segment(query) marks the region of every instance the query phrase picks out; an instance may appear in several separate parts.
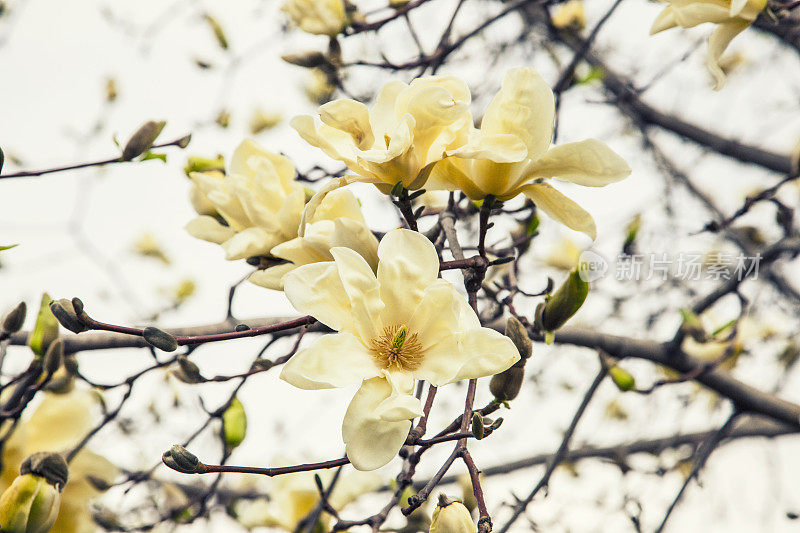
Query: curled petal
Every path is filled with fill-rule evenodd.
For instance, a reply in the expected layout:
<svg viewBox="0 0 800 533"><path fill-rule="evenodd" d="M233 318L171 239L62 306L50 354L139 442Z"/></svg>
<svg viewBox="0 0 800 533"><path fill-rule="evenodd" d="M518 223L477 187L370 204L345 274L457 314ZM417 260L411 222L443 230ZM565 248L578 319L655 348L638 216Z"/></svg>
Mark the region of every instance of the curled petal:
<svg viewBox="0 0 800 533"><path fill-rule="evenodd" d="M594 239L596 238L596 226L590 214L573 201L548 184L544 183L535 183L525 186L521 191L542 211L555 220L574 230L582 232Z"/></svg>
<svg viewBox="0 0 800 533"><path fill-rule="evenodd" d="M346 455L356 469L364 471L374 470L383 466L393 459L404 444L411 426L411 420L387 421L380 418L376 412L381 404L392 395L392 387L384 377L375 377L364 382L349 405L342 424L342 434L346 447Z"/></svg>
<svg viewBox="0 0 800 533"><path fill-rule="evenodd" d="M714 90L719 90L725 85L726 77L719 64L719 60L733 38L749 26L750 22L738 19L721 24L720 23L708 39L708 52L706 60L706 66L714 78L715 82Z"/></svg>
<svg viewBox="0 0 800 533"><path fill-rule="evenodd" d="M653 23L649 33L652 35L678 26L677 20L671 6L667 6L664 10L661 11Z"/></svg>
<svg viewBox="0 0 800 533"><path fill-rule="evenodd" d="M257 227L251 227L238 232L225 242L221 244L226 254L226 259L231 260L243 259L254 256L268 254L275 242L275 238L271 235L262 229Z"/></svg>
<svg viewBox="0 0 800 533"><path fill-rule="evenodd" d="M289 263L285 263L254 272L247 278L250 282L265 288L276 290L284 291L284 279L287 274L295 269L296 265Z"/></svg>
<svg viewBox="0 0 800 533"><path fill-rule="evenodd" d="M368 109L363 103L348 99L341 99L327 103L320 107L318 112L323 123L349 134L355 144L359 149L364 150L372 146L375 140L370 123Z"/></svg>

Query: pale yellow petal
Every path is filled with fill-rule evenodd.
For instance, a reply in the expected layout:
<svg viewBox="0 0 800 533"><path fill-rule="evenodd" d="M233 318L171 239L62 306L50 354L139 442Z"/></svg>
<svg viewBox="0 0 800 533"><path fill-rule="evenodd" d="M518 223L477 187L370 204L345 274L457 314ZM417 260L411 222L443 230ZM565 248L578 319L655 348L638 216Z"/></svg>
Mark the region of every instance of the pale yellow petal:
<svg viewBox="0 0 800 533"><path fill-rule="evenodd" d="M341 282L336 264L332 262L325 262L306 265L297 268L284 277L284 291L288 299L297 310L301 313L310 315L334 330L353 332L350 301Z"/></svg>
<svg viewBox="0 0 800 533"><path fill-rule="evenodd" d="M549 86L532 67L510 69L503 78L502 86L489 105L481 123L481 131L487 134L511 134L522 140L528 148L528 157L536 158L547 150L552 139L555 109L554 96Z"/></svg>
<svg viewBox="0 0 800 533"><path fill-rule="evenodd" d="M526 171L530 176L538 178L553 178L586 186L599 187L624 179L631 173L631 169L625 161L605 144L594 139L587 140L559 145L550 149L539 159L534 162Z"/></svg>
<svg viewBox="0 0 800 533"><path fill-rule="evenodd" d="M536 183L523 187L522 192L542 211L555 220L574 230L582 232L594 239L596 238L596 227L591 215L573 201L568 198L547 183Z"/></svg>
<svg viewBox="0 0 800 533"><path fill-rule="evenodd" d="M373 358L361 342L350 333L323 334L308 347L299 351L284 366L280 375L281 379L299 388L311 390L344 387L377 376L380 372Z"/></svg>
<svg viewBox="0 0 800 533"><path fill-rule="evenodd" d="M254 256L268 254L272 247L276 242L275 237L262 229L257 227L250 227L238 232L221 245L224 250L226 255L226 259L231 260L243 259Z"/></svg>
<svg viewBox="0 0 800 533"><path fill-rule="evenodd" d="M659 14L656 18L650 30L650 35L653 35L662 31L676 27L678 23L671 6L666 6Z"/></svg>
<svg viewBox="0 0 800 533"><path fill-rule="evenodd" d="M355 251L366 260L372 270L377 272L378 264L378 248L379 244L377 239L370 229L364 224L348 218L339 218L334 221L334 230L330 240L330 247L344 247L349 248Z"/></svg>
<svg viewBox="0 0 800 533"><path fill-rule="evenodd" d="M213 217L206 215L202 215L192 220L185 226L185 230L191 235L196 238L217 244L221 244L231 238L236 232L231 228L227 226L223 226L218 220Z"/></svg>
<svg viewBox="0 0 800 533"><path fill-rule="evenodd" d="M387 326L405 324L421 301L426 288L437 279L439 270L439 259L434 245L423 235L417 232L405 229L396 229L387 233L380 242L378 249L378 262L377 279L380 286L380 298L386 305L383 317L384 322Z"/></svg>
<svg viewBox="0 0 800 533"><path fill-rule="evenodd" d="M360 149L364 150L369 148L374 144L375 140L369 120L369 110L363 103L348 99L340 99L325 104L319 108L318 112L323 123L350 134L356 146Z"/></svg>
<svg viewBox="0 0 800 533"><path fill-rule="evenodd" d="M350 311L354 327L360 337L366 340L375 338L383 329L380 317L385 306L381 296L379 284L374 272L364 258L354 251L347 248L337 247L330 250L335 260L342 286L350 301Z"/></svg>
<svg viewBox="0 0 800 533"><path fill-rule="evenodd" d="M277 265L263 270L258 270L250 275L248 279L250 282L265 288L282 291L284 287L283 283L285 276L296 268L296 265L291 263Z"/></svg>
<svg viewBox="0 0 800 533"><path fill-rule="evenodd" d="M395 457L404 443L411 427L411 419L391 422L383 420L375 414L378 406L392 394L392 388L383 376L365 380L352 400L345 415L342 426L342 434L346 447L346 455L356 469L364 471L374 470L385 465Z"/></svg>
<svg viewBox="0 0 800 533"><path fill-rule="evenodd" d="M734 20L719 25L710 36L708 40L708 52L706 60L706 66L714 78L715 82L714 90L719 90L725 85L726 77L719 64L720 58L730 43L732 39L749 26L750 22L741 20Z"/></svg>

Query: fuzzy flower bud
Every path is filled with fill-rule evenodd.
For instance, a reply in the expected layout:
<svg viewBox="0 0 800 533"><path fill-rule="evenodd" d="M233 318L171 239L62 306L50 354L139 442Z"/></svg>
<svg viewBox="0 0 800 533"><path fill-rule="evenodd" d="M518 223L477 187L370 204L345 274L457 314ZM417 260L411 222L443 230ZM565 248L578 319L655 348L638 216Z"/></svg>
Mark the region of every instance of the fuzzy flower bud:
<svg viewBox="0 0 800 533"><path fill-rule="evenodd" d="M432 515L432 522L430 528L429 533L477 533L477 528L468 509L460 502L452 500L444 495L440 495L438 504Z"/></svg>
<svg viewBox="0 0 800 533"><path fill-rule="evenodd" d="M64 358L64 345L62 339L57 339L52 343L51 343L46 352L44 358L43 370L49 375L53 375L62 365Z"/></svg>
<svg viewBox="0 0 800 533"><path fill-rule="evenodd" d="M532 342L524 326L517 318L512 316L508 319L505 331L505 335L511 339L518 351L523 361L531 357L533 346Z"/></svg>
<svg viewBox="0 0 800 533"><path fill-rule="evenodd" d="M154 327L148 327L143 330L142 335L146 342L154 347L167 352L172 352L178 349L178 345L177 340L170 334L164 331Z"/></svg>
<svg viewBox="0 0 800 533"><path fill-rule="evenodd" d="M83 312L82 302L76 298L77 302L79 302L80 312L76 311L73 301L66 299L55 300L50 303L49 307L51 312L61 325L74 333L81 333L89 329L80 316Z"/></svg>
<svg viewBox="0 0 800 533"><path fill-rule="evenodd" d="M524 363L525 359L521 359L520 361L510 368L500 373L493 376L490 381L490 391L496 399L502 402L514 400L517 397L524 379L524 366L519 363Z"/></svg>
<svg viewBox="0 0 800 533"><path fill-rule="evenodd" d="M24 322L27 310L26 302L22 301L11 311L3 318L2 324L0 324L0 331L2 334L9 335L15 333L21 329Z"/></svg>
<svg viewBox="0 0 800 533"><path fill-rule="evenodd" d="M202 465L197 457L182 446L178 445L173 445L170 449L162 455L162 460L164 464L170 468L179 472L189 474L198 473L199 469L199 465Z"/></svg>
<svg viewBox="0 0 800 533"><path fill-rule="evenodd" d="M166 123L163 121L148 121L139 128L131 137L124 147L121 159L124 161L130 161L149 150L162 131Z"/></svg>

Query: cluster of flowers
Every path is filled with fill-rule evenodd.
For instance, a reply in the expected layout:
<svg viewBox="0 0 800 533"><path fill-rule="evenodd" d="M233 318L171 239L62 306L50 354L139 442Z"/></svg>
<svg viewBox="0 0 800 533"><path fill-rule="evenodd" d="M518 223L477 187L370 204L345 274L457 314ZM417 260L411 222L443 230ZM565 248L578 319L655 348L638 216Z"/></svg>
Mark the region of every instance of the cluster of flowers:
<svg viewBox="0 0 800 533"><path fill-rule="evenodd" d="M229 260L246 258L262 266L249 279L267 288L283 290L297 311L311 315L338 333L321 336L284 365L281 378L302 389L324 389L362 383L347 411L342 428L348 458L358 470L372 470L389 463L405 442L413 419L422 414L420 402L413 394L415 380L424 380L435 386L502 373L520 358L510 339L481 325L475 311L455 286L439 277L439 257L433 244L421 233L404 229L389 231L379 242L368 228L355 196L343 186L353 182L371 183L386 195L403 189L459 190L475 201L490 196L505 201L523 194L553 219L595 238L593 217L546 181L553 178L594 187L621 180L631 172L626 162L604 144L593 139L550 147L555 110L552 90L532 67L509 70L499 91L486 110L479 129L474 127L468 86L453 76L435 76L385 84L371 108L349 98L333 101L319 108L320 125L310 116L296 117L291 124L305 140L346 165L352 174L332 180L313 195L294 179L296 172L289 160L246 141L235 151L226 175L218 171L192 173L194 206L200 215L186 226L193 236L222 245Z"/></svg>

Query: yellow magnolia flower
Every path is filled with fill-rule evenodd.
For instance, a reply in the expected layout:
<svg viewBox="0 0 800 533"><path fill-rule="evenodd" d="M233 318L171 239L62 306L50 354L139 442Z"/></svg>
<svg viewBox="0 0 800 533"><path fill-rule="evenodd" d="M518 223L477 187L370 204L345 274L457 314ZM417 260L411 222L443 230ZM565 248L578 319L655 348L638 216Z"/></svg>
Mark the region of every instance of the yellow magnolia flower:
<svg viewBox="0 0 800 533"><path fill-rule="evenodd" d="M586 19L582 0L570 0L558 6L555 10L551 18L552 25L559 28L570 28L583 29L586 25Z"/></svg>
<svg viewBox="0 0 800 533"><path fill-rule="evenodd" d="M310 390L341 387L361 383L345 415L342 430L348 459L358 470L373 470L386 464L396 455L406 440L412 419L422 414L420 402L413 394L415 380L425 380L436 386L461 380L492 375L508 368L520 358L511 340L493 330L481 327L478 317L452 284L438 277L439 261L434 245L418 232L398 229L386 234L379 244L377 276L364 258L348 248L331 248L334 261L302 266L290 273L285 280L285 293L296 309L312 316L339 333L323 335L292 357L282 370L281 378L297 387Z"/></svg>
<svg viewBox="0 0 800 533"><path fill-rule="evenodd" d="M362 256L374 271L377 267L378 259L377 255L378 241L366 225L358 201L352 193L341 188L326 195L301 235L272 248L271 255L288 262L254 272L249 279L253 283L270 289L283 290L285 276L299 266L318 262L334 260L330 250L334 247L345 247L354 250Z"/></svg>
<svg viewBox="0 0 800 533"><path fill-rule="evenodd" d="M21 421L8 438L2 454L2 471L0 475L0 491L4 491L14 483L17 478L20 466L26 458L38 452L63 452L75 446L91 429L96 421L93 415L97 403L92 394L84 390L76 389L67 394L46 394L44 399L30 417ZM89 506L91 500L101 493L90 480L90 477L105 483L112 483L118 472L116 467L103 457L83 448L69 464L69 478L61 495L60 511L54 525L49 531L53 533L93 533L96 529Z"/></svg>
<svg viewBox="0 0 800 533"><path fill-rule="evenodd" d="M562 238L557 244L552 247L549 253L542 259L543 263L551 267L561 270L570 271L576 268L579 264L581 254L584 250L573 241L567 238Z"/></svg>
<svg viewBox="0 0 800 533"><path fill-rule="evenodd" d="M501 200L508 200L522 194L532 200L541 211L570 228L596 238L596 227L590 214L543 180L553 178L586 186L599 187L625 178L632 172L623 159L601 142L593 139L550 147L555 112L553 92L541 77L533 68L518 68L507 71L500 90L490 103L483 117L480 130L472 130L468 144L447 153L451 156L435 166L426 186L429 189L461 190L473 200L480 200L491 194Z"/></svg>
<svg viewBox="0 0 800 533"><path fill-rule="evenodd" d="M186 229L192 236L221 245L229 261L260 255L267 255L274 246L296 237L305 203L305 190L294 178L296 174L293 164L286 158L263 149L251 140L245 140L234 152L228 175L217 172L191 173L191 178L201 194L211 203L224 224L214 215L202 214L187 224Z"/></svg>
<svg viewBox="0 0 800 533"><path fill-rule="evenodd" d="M282 9L300 29L308 33L334 36L342 31L347 21L344 0L288 0L283 4Z"/></svg>
<svg viewBox="0 0 800 533"><path fill-rule="evenodd" d="M469 106L471 95L463 81L451 76L431 76L416 79L408 85L399 81L390 82L381 89L374 105L370 108L360 102L349 99L339 99L323 105L317 110L323 124L317 126L312 116L297 116L290 123L308 143L321 149L329 156L346 164L357 176L340 184L352 181L360 181L377 184L382 191L387 194L398 181L410 190L423 187L433 165L443 157L446 151L456 148L466 141L472 121Z"/></svg>
<svg viewBox="0 0 800 533"><path fill-rule="evenodd" d="M319 493L314 478L315 472L299 472L275 477L271 481L269 493L271 500L261 499L239 502L235 508L239 523L249 529L260 527L277 527L293 533L301 521L311 513L319 503ZM363 494L376 490L383 485L383 481L377 474L370 472L354 472L340 477L328 499L333 509L340 510ZM317 471L325 486L329 484L333 476L331 471ZM327 532L328 515L322 515L321 520ZM284 460L277 462L288 466L291 462Z"/></svg>
<svg viewBox="0 0 800 533"><path fill-rule="evenodd" d="M725 83L726 77L720 65L720 58L731 41L735 37L752 23L766 6L768 0L666 0L668 5L655 20L650 31L651 35L679 26L683 28L690 28L706 22L717 24L716 28L709 38L706 65L715 80L715 90L721 89Z"/></svg>

